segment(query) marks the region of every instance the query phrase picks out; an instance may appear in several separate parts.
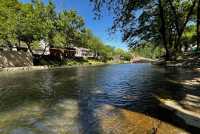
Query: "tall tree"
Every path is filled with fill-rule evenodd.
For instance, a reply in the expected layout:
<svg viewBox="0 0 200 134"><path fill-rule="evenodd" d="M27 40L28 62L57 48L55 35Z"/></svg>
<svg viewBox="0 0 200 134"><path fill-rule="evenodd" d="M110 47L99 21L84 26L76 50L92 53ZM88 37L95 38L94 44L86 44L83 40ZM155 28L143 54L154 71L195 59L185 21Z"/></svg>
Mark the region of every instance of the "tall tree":
<svg viewBox="0 0 200 134"><path fill-rule="evenodd" d="M43 39L46 40L48 35L48 34L52 28L52 25L50 20L49 22L46 12L46 8L44 4L39 0L36 0L32 2L34 3L27 4L23 4L20 11L16 26L16 31L17 39L21 41L25 42L30 52L33 54L32 47L34 41L39 41Z"/></svg>
<svg viewBox="0 0 200 134"><path fill-rule="evenodd" d="M111 29L115 32L117 30L118 30L123 33L123 41L127 42L128 43L130 47L134 47L144 43L145 42L152 42L152 44L157 44L155 45L161 44L161 46L165 48L166 52L166 57L170 57L167 39L168 41L167 27L168 29L167 24L165 19L166 15L164 10L164 6L166 6L166 2L163 0L143 0L145 1L129 0L125 1L123 0L117 1L119 0L106 0L108 1L100 0L91 0L94 4L94 9L97 15L101 10L104 5L113 13L114 17L113 25Z"/></svg>
<svg viewBox="0 0 200 134"><path fill-rule="evenodd" d="M190 20L191 15L192 16L197 0L189 1L181 2L183 3L179 2L180 3L181 3L179 7L181 7L181 10L179 10L183 13L177 13L176 9L173 4L172 0L167 1L170 3L171 11L172 9L174 20L173 18L175 25L175 26L177 33L178 37L175 43L175 51L180 51L182 46L181 41L182 36L186 27L186 26ZM181 15L184 17L179 17L182 16L177 14L183 14L185 15ZM186 11L185 12L184 7L186 7ZM189 10L187 13L187 9L189 8Z"/></svg>
<svg viewBox="0 0 200 134"><path fill-rule="evenodd" d="M160 0L158 1L159 7L159 16L161 17L159 17L161 21L160 31L162 38L163 43L166 53L166 60L168 60L170 56L170 55L167 44L166 37L166 26L165 28L166 24L165 26L164 12L162 0Z"/></svg>
<svg viewBox="0 0 200 134"><path fill-rule="evenodd" d="M21 4L16 0L10 0L8 1L0 0L0 39L3 40L3 43L10 47L12 47L13 42L14 44L15 38L15 34L14 34L16 22L17 14L20 9Z"/></svg>
<svg viewBox="0 0 200 134"><path fill-rule="evenodd" d="M194 10L197 0L190 1L172 0L166 1L168 0L146 0L142 1L134 0L91 0L94 4L94 10L96 15L100 17L102 9L108 8L114 16L113 25L111 29L115 31L118 30L123 33L123 41L127 42L131 46L137 46L146 42L150 42L156 46L159 44L165 48L166 52L166 56L169 57L169 53L173 52L176 53L181 50L182 44L182 37L187 25L191 20L191 17L194 12Z"/></svg>
<svg viewBox="0 0 200 134"><path fill-rule="evenodd" d="M60 13L58 18L56 22L57 33L56 38L57 43L61 45L58 46L67 47L71 45L79 45L80 41L80 37L85 27L84 26L84 21L82 17L77 15L76 11L70 10L72 11L65 11Z"/></svg>
<svg viewBox="0 0 200 134"><path fill-rule="evenodd" d="M55 45L54 39L53 41L55 34L56 36L56 21L58 18L58 17L55 10L56 7L55 4L51 1L50 0L46 8L46 9L45 13L46 11L46 16L47 22L49 26L49 30L47 34L47 41L50 47L53 47L54 43Z"/></svg>

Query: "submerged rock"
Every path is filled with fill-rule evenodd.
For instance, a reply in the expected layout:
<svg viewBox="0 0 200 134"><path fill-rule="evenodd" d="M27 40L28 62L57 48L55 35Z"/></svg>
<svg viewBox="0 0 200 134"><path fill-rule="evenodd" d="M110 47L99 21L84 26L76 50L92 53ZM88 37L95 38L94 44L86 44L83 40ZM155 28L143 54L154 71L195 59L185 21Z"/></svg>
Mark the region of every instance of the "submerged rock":
<svg viewBox="0 0 200 134"><path fill-rule="evenodd" d="M3 129L0 128L0 133L3 132Z"/></svg>
<svg viewBox="0 0 200 134"><path fill-rule="evenodd" d="M28 128L17 128L13 130L9 133L12 134L37 134L35 133Z"/></svg>
<svg viewBox="0 0 200 134"><path fill-rule="evenodd" d="M49 127L45 126L47 125L42 122L36 122L34 125L35 128L43 132L49 132Z"/></svg>

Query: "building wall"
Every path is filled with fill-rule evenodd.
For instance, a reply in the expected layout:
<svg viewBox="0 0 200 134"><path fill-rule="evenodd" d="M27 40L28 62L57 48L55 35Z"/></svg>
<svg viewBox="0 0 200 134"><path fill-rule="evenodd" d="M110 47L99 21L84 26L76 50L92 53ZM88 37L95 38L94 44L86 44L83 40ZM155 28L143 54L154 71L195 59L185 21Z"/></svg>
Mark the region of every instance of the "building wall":
<svg viewBox="0 0 200 134"><path fill-rule="evenodd" d="M81 48L77 47L73 47L77 50L76 51L75 57L81 57L86 58L90 57L90 58L95 56L95 55L91 50L86 48L83 48L79 47Z"/></svg>
<svg viewBox="0 0 200 134"><path fill-rule="evenodd" d="M8 51L0 51L0 67L16 67L31 66L33 65L32 57L30 53L26 52L9 51Z"/></svg>

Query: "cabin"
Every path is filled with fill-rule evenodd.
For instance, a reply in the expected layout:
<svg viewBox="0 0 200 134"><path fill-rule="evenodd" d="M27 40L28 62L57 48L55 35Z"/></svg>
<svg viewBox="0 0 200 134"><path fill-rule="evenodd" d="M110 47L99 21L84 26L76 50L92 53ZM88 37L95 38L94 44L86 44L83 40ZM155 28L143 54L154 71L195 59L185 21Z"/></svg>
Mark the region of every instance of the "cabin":
<svg viewBox="0 0 200 134"><path fill-rule="evenodd" d="M72 47L69 47L65 48L64 54L65 53L67 58L74 58L76 54L76 49Z"/></svg>
<svg viewBox="0 0 200 134"><path fill-rule="evenodd" d="M89 49L80 47L74 47L76 50L75 57L80 58L94 58L95 57L95 53L93 52Z"/></svg>
<svg viewBox="0 0 200 134"><path fill-rule="evenodd" d="M58 48L51 48L49 49L50 53L50 56L56 58L61 59L59 60L63 60L64 57L66 57L65 50L66 49Z"/></svg>
<svg viewBox="0 0 200 134"><path fill-rule="evenodd" d="M50 55L54 57L58 57L62 56L64 59L64 57L67 58L94 58L95 56L95 55L90 49L78 47L68 47L64 48L50 48Z"/></svg>

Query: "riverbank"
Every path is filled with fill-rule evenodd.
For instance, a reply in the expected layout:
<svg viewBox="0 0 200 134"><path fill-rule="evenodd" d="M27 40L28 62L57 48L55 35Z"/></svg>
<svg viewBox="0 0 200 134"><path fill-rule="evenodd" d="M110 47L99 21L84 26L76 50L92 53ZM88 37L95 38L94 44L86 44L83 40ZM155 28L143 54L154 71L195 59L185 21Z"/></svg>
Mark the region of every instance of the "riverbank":
<svg viewBox="0 0 200 134"><path fill-rule="evenodd" d="M156 61L153 59L142 57L133 57L135 58L131 59L131 63L152 63Z"/></svg>
<svg viewBox="0 0 200 134"><path fill-rule="evenodd" d="M79 62L72 60L70 61L69 61L62 65L45 65L33 66L17 67L12 67L0 68L0 72L17 72L26 71L43 70L47 70L59 68L64 68L81 67L98 66L102 65L115 64L127 64L127 62L112 62L114 61L103 62L95 60L90 60L83 62Z"/></svg>
<svg viewBox="0 0 200 134"><path fill-rule="evenodd" d="M177 59L172 61L166 61L166 60L162 58L157 60L152 63L155 65L159 65L169 67L176 67L191 68L196 68L200 67L200 54L198 53L185 53L182 55L177 57Z"/></svg>
<svg viewBox="0 0 200 134"><path fill-rule="evenodd" d="M175 92L172 94L165 95L155 96L160 103L160 106L171 111L177 116L181 119L187 124L191 126L196 128L200 128L200 89L199 91L200 83L200 68L197 68L193 69L187 69L183 72L179 72L182 73L182 76L177 79L179 80L176 80L168 79L169 85L172 84L175 86L177 86L176 90L181 90L181 94L176 94ZM180 87L181 89L177 88Z"/></svg>

